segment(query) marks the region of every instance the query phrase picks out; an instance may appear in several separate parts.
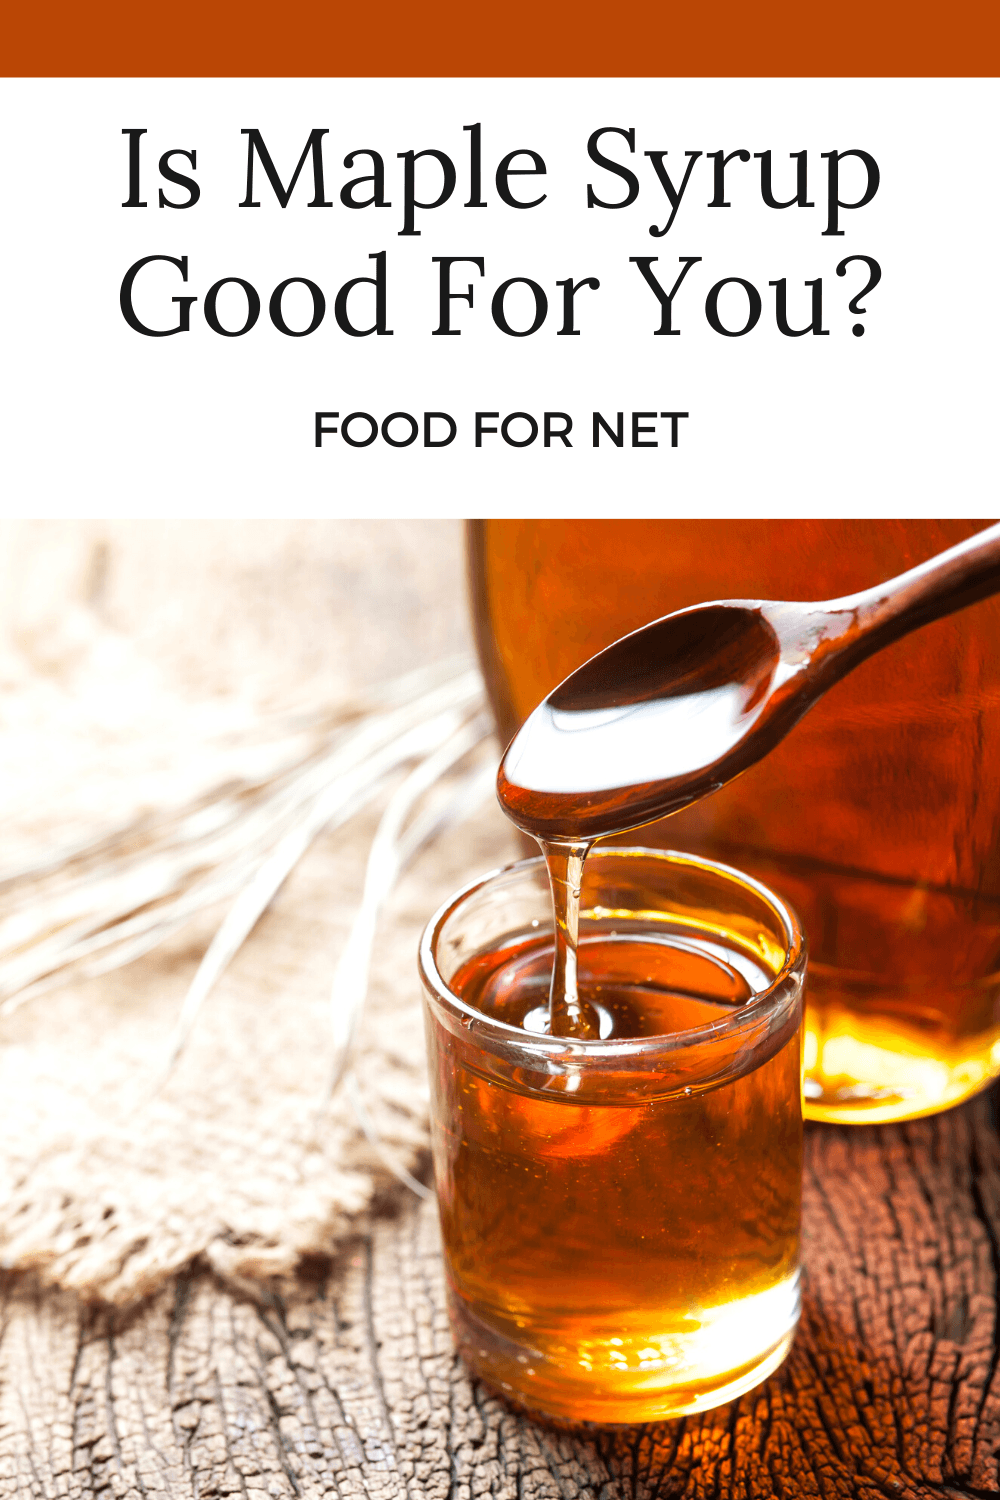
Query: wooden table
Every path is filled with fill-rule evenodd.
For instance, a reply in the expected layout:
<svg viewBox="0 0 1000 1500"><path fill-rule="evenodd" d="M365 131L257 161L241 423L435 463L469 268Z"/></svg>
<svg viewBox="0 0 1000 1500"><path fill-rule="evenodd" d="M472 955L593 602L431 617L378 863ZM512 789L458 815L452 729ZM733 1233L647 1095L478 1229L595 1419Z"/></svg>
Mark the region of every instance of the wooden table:
<svg viewBox="0 0 1000 1500"><path fill-rule="evenodd" d="M0 1430L0 1470L4 1494L42 1497L96 1495L213 1497L372 1496L387 1500L466 1500L487 1495L509 1500L726 1500L730 1497L940 1497L1000 1495L1000 1377L997 1372L997 1290L1000 1265L1000 1153L993 1093L951 1113L897 1128L808 1128L805 1192L806 1297L802 1327L789 1360L777 1375L730 1407L686 1420L629 1430L560 1430L525 1419L467 1378L450 1345L433 1207L396 1201L332 1265L316 1264L287 1294L262 1301L236 1295L196 1268L146 1307L115 1317L13 1281L4 1288Z"/></svg>

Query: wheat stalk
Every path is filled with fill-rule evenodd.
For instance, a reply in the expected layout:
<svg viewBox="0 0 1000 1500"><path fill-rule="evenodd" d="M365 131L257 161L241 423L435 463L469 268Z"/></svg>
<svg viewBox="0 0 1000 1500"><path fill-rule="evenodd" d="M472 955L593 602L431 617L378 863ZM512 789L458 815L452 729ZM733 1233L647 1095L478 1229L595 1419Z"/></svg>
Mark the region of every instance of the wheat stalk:
<svg viewBox="0 0 1000 1500"><path fill-rule="evenodd" d="M228 899L237 903L224 933L225 944L236 943L242 922L245 935L313 838L326 826L337 826L369 804L395 770L428 751L454 727L454 714L468 716L482 705L482 687L478 672L428 669L387 685L379 695L315 715L320 744L294 759L281 752L282 738L302 732L303 722L280 725L275 769L256 780L228 781L184 805L132 821L18 867L0 871L6 906L0 925L0 1017L60 984L113 970L166 940L206 909ZM216 965L224 948L220 936L211 961Z"/></svg>

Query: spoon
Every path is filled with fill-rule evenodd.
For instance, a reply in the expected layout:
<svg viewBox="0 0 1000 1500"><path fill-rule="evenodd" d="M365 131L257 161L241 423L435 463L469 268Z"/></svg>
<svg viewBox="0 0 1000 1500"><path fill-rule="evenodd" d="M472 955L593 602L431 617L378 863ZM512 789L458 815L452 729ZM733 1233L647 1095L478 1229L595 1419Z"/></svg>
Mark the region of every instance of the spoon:
<svg viewBox="0 0 1000 1500"><path fill-rule="evenodd" d="M1000 591L1000 525L994 525L909 571L865 591L823 602L728 600L700 604L663 617L620 639L573 672L533 711L506 750L498 774L498 797L505 812L520 829L540 840L584 844L652 822L717 790L768 754L826 691L865 659L919 627Z"/></svg>

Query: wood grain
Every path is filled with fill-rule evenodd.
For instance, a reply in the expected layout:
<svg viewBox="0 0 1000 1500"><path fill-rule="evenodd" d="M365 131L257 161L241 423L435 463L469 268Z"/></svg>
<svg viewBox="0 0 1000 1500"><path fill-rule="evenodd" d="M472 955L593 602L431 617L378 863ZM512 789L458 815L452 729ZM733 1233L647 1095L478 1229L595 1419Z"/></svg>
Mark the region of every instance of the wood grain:
<svg viewBox="0 0 1000 1500"><path fill-rule="evenodd" d="M341 1259L255 1300L239 1297L196 1266L128 1318L88 1308L67 1295L38 1295L22 1280L4 1287L0 1401L0 1491L9 1496L239 1496L251 1500L292 1496L387 1500L728 1500L737 1497L891 1498L1000 1495L1000 1396L996 1336L1000 1209L1000 1154L993 1094L931 1121L871 1129L809 1128L805 1193L806 1301L801 1333L783 1370L734 1405L685 1421L614 1431L560 1429L524 1417L468 1378L450 1348L434 1209L400 1202L372 1220Z"/></svg>

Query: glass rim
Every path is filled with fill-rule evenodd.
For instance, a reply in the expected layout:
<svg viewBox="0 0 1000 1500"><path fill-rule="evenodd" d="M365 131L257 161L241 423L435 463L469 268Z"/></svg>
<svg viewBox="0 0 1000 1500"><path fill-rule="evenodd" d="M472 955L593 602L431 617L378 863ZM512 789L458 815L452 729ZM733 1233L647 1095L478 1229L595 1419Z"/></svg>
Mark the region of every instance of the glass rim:
<svg viewBox="0 0 1000 1500"><path fill-rule="evenodd" d="M418 948L418 968L428 997L459 1022L474 1020L477 1037L510 1047L527 1048L557 1060L572 1059L575 1065L606 1063L611 1059L642 1055L654 1051L673 1051L724 1039L757 1025L787 997L789 980L801 969L804 978L808 943L793 908L761 881L736 868L702 856L661 848L610 845L591 849L586 863L611 857L643 856L698 870L751 889L776 916L785 934L785 958L768 986L729 1015L685 1030L650 1035L601 1040L559 1038L524 1030L484 1015L453 992L441 975L436 962L436 946L446 922L468 900L499 876L545 866L541 854L499 866L467 883L444 902L426 923Z"/></svg>

